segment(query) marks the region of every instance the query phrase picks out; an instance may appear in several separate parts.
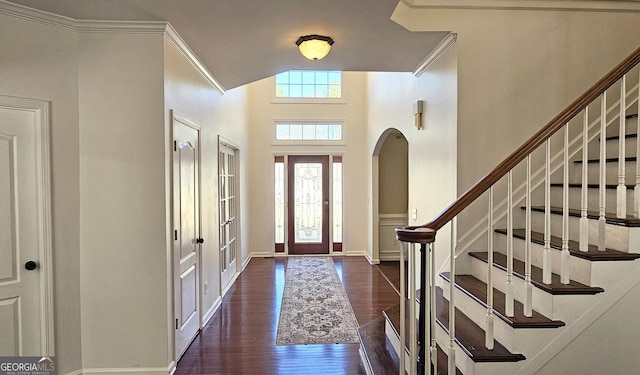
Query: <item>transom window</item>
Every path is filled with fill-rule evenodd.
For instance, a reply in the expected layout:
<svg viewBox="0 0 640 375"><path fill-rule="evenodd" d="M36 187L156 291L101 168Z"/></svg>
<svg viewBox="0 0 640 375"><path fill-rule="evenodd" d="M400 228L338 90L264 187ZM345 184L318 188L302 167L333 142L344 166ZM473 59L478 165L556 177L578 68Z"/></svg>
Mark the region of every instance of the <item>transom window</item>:
<svg viewBox="0 0 640 375"><path fill-rule="evenodd" d="M277 141L340 141L343 139L342 134L342 123L285 123L279 122L275 124L276 138Z"/></svg>
<svg viewBox="0 0 640 375"><path fill-rule="evenodd" d="M276 75L275 80L275 90L276 98L322 98L337 99L342 98L342 71L299 70L291 70Z"/></svg>

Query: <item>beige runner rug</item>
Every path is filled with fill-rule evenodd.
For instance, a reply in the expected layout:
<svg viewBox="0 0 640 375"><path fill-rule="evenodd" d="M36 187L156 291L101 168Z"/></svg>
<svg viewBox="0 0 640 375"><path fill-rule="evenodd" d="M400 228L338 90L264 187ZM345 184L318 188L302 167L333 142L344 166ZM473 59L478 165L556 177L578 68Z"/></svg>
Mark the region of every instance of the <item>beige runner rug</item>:
<svg viewBox="0 0 640 375"><path fill-rule="evenodd" d="M285 277L285 282L276 341L276 345L320 344L339 343L355 343L359 342L357 331L358 324L331 257L290 257L287 262Z"/></svg>

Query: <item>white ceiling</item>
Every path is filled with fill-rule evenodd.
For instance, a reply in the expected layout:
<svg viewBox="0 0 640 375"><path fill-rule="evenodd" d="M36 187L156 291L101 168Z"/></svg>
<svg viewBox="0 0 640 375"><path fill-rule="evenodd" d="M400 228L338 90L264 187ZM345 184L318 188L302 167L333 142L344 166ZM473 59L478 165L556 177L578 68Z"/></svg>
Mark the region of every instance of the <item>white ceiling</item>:
<svg viewBox="0 0 640 375"><path fill-rule="evenodd" d="M28 0L11 0L11 2L81 20L169 21L193 51L225 89L231 89L291 69L334 69L348 71L413 71L447 34L447 32L410 32L389 19L399 0ZM321 61L308 61L298 51L295 42L300 35L319 34L332 37L335 42L329 55Z"/></svg>

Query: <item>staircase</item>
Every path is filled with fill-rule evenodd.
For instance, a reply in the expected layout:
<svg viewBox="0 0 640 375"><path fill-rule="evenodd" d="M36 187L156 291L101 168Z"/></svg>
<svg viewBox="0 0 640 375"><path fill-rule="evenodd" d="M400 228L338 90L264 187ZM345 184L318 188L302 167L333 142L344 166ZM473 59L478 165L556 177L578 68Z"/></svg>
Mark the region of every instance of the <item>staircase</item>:
<svg viewBox="0 0 640 375"><path fill-rule="evenodd" d="M368 374L427 374L502 375L525 374L548 373L558 366L555 357L574 343L591 326L606 320L614 306L640 290L640 165L636 160L640 150L638 118L639 107L640 53L638 49L513 153L432 221L422 226L397 228L397 237L403 244L401 264L409 260L409 296L401 290L400 303L385 310L382 317L360 327L362 361ZM638 355L602 366L607 373L628 374L640 372ZM440 251L449 251L449 262L441 269L434 269L436 247ZM457 237L457 217L462 214L467 222L482 223L466 228L463 236ZM436 236L445 227L452 234L449 243L436 242ZM603 342L594 342L593 346L602 348L599 353L611 352ZM639 331L636 341L616 344L639 347ZM575 373L571 364L563 363L565 373ZM478 201L486 203L487 211L478 212Z"/></svg>

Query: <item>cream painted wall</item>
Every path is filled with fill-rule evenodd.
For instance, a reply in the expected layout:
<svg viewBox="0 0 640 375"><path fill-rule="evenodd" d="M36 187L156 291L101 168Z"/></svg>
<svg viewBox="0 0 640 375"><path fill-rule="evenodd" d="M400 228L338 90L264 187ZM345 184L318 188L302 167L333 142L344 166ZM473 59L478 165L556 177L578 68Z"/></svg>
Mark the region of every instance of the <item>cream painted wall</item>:
<svg viewBox="0 0 640 375"><path fill-rule="evenodd" d="M51 102L51 128L53 255L55 309L56 353L59 374L64 374L81 368L80 280L79 269L80 258L79 229L80 214L79 173L78 94L77 61L76 53L78 38L74 31L0 14L0 44L2 51L0 55L0 94L5 95L47 100Z"/></svg>
<svg viewBox="0 0 640 375"><path fill-rule="evenodd" d="M391 214L395 213L406 214L408 206L408 144L405 138L398 134L392 134L386 138L380 151L379 160L379 185L380 189L379 200L379 212L382 214Z"/></svg>
<svg viewBox="0 0 640 375"><path fill-rule="evenodd" d="M410 9L401 1L391 19L414 31L449 30L458 34L456 46L458 57L458 194L465 191L517 147L640 45L640 13L539 11L521 10L474 10ZM479 217L478 211L460 222L461 232Z"/></svg>
<svg viewBox="0 0 640 375"><path fill-rule="evenodd" d="M241 266L249 258L247 233L249 229L249 213L247 201L246 175L247 131L247 95L244 87L227 91L224 95L219 94L201 75L168 38L165 38L164 45L164 91L165 95L164 110L166 116L165 125L168 146L171 139L171 120L168 111L173 110L201 127L201 142L200 146L201 160L201 233L206 242L202 245L201 262L201 284L208 283L208 290L201 301L202 313L210 315L221 302L219 251L218 182L218 137L222 136L233 143L239 148L240 162L240 204L241 234L237 265ZM171 248L167 248L168 266L172 263ZM169 325L169 335L171 339L174 327ZM171 315L173 307L171 298L168 302ZM172 155L168 152L166 161L170 163ZM170 171L167 171L167 183L170 183ZM172 286L169 282L169 296L173 291ZM167 194L167 205L170 205L170 196ZM174 358L171 346L170 358ZM168 272L171 277L172 272L169 266ZM172 227L169 219L167 226Z"/></svg>
<svg viewBox="0 0 640 375"><path fill-rule="evenodd" d="M287 154L330 154L343 155L344 211L344 233L343 250L346 255L364 254L367 249L367 234L364 228L369 198L364 192L369 184L367 177L368 158L366 154L366 77L365 73L344 72L343 81L346 86L347 100L345 104L299 104L271 103L273 81L269 78L248 85L250 134L249 138L248 171L249 206L251 207L249 249L256 254L267 255L273 253L274 244L273 227L274 214L273 199L274 195L273 156ZM290 146L274 145L272 141L274 137L274 124L275 120L345 120L346 146Z"/></svg>
<svg viewBox="0 0 640 375"><path fill-rule="evenodd" d="M79 62L78 66L80 145L80 243L82 251L80 264L83 370L108 371L113 368L167 368L167 335L166 210L165 154L166 150L165 119L163 111L163 33L129 33L116 31L108 33L79 33Z"/></svg>
<svg viewBox="0 0 640 375"><path fill-rule="evenodd" d="M370 159L381 136L388 128L396 128L406 137L409 146L409 225L417 225L426 223L456 198L456 153L457 131L456 127L457 83L457 58L455 45L436 61L418 79L410 73L368 73L369 124L367 153ZM449 245L449 231L445 228L438 235L439 245L437 249L437 265L443 264L447 257ZM424 119L424 129L418 130L414 127L413 104L418 100L424 100L426 104ZM413 209L417 209L417 220L412 220L411 213ZM370 223L370 234L376 223ZM368 171L372 170L370 160ZM368 209L372 212L373 206ZM371 250L374 244L370 243Z"/></svg>

